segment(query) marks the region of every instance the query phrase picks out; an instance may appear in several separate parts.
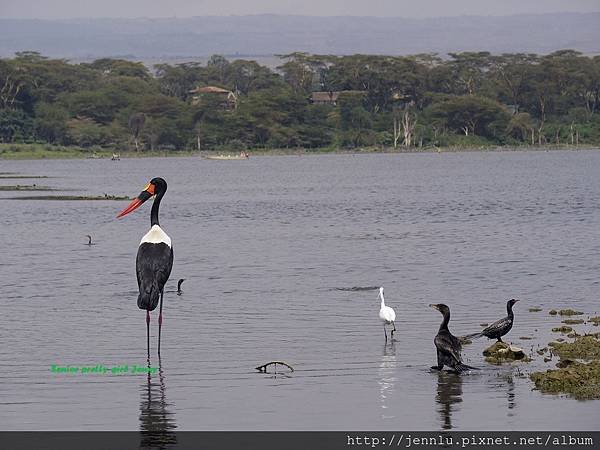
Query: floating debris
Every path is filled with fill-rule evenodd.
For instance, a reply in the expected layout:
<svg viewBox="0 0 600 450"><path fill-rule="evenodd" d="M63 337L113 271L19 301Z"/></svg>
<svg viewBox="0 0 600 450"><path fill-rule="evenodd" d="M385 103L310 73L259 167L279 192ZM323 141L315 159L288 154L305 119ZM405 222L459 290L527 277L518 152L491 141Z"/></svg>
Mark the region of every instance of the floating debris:
<svg viewBox="0 0 600 450"><path fill-rule="evenodd" d="M488 323L480 323L480 326L482 327L486 327L490 324Z"/></svg>
<svg viewBox="0 0 600 450"><path fill-rule="evenodd" d="M459 339L459 340L462 345L467 345L472 344L472 340L470 339L466 336L461 336L457 338Z"/></svg>
<svg viewBox="0 0 600 450"><path fill-rule="evenodd" d="M295 372L294 371L293 367L285 362L279 361L272 361L260 366L254 368L258 371L262 373L270 373L268 372L267 371L267 367L271 365L275 365L274 366L275 373L277 373L277 365L281 365L286 367L290 369L291 372Z"/></svg>
<svg viewBox="0 0 600 450"><path fill-rule="evenodd" d="M519 339L524 340L531 340L534 338L527 336L522 336L520 337L519 338Z"/></svg>
<svg viewBox="0 0 600 450"><path fill-rule="evenodd" d="M359 287L347 287L335 288L335 290L344 291L356 292L357 291L363 291L378 290L380 286L367 286L363 287L357 286Z"/></svg>

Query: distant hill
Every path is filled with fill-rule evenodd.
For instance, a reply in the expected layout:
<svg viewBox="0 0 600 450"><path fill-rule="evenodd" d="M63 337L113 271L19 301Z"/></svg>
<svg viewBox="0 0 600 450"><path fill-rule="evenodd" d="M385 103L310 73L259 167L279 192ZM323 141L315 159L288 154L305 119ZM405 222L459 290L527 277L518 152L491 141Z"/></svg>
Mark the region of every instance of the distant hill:
<svg viewBox="0 0 600 450"><path fill-rule="evenodd" d="M435 52L441 54L460 51L485 50L495 53L518 52L548 53L558 49L571 48L590 54L600 54L600 14L563 13L553 14L488 17L467 16L447 18L419 19L360 17L323 17L267 15L150 19L94 19L42 20L0 19L0 57L12 56L16 51L35 50L47 56L78 60L105 57L122 57L147 61L205 57L214 54L243 57L304 51L317 54L347 54L362 53L398 55Z"/></svg>

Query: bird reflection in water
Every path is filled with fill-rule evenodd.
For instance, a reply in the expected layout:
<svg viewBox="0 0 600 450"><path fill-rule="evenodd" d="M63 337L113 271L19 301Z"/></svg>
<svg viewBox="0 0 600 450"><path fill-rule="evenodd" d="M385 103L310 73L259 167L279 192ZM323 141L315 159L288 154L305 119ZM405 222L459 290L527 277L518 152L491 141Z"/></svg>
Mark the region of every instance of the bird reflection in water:
<svg viewBox="0 0 600 450"><path fill-rule="evenodd" d="M394 388L396 380L395 372L397 363L396 358L395 340L388 343L384 344L383 353L379 368L379 377L378 381L379 387L382 412L382 419L390 419L395 417L393 415L385 414L391 401L391 397L394 392Z"/></svg>
<svg viewBox="0 0 600 450"><path fill-rule="evenodd" d="M158 358L158 373L151 374L149 369L147 378L141 387L140 420L140 432L141 436L140 449L168 449L177 444L176 435L174 431L177 427L173 413L167 410L174 405L167 402L165 391L165 380L160 357ZM150 369L150 362L148 359L148 366Z"/></svg>
<svg viewBox="0 0 600 450"><path fill-rule="evenodd" d="M439 404L439 410L441 422L441 429L448 430L454 428L452 424L452 413L456 408L454 405L462 402L462 380L461 376L455 373L443 371L438 372L438 382L436 399L436 403Z"/></svg>
<svg viewBox="0 0 600 450"><path fill-rule="evenodd" d="M515 386L513 373L509 372L492 379L491 388L494 392L500 392L506 389L507 401L507 410L508 408L507 416L511 417L515 414L512 410L516 407Z"/></svg>

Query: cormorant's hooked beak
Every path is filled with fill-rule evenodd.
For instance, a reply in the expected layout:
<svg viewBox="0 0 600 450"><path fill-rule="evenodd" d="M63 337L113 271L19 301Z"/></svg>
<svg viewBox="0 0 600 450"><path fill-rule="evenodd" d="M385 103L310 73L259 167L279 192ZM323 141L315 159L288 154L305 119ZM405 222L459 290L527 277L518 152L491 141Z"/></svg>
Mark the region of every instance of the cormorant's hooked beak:
<svg viewBox="0 0 600 450"><path fill-rule="evenodd" d="M123 217L136 209L153 196L155 195L155 186L152 184L148 184L142 192L123 210L117 215L117 218Z"/></svg>
<svg viewBox="0 0 600 450"><path fill-rule="evenodd" d="M429 304L428 306L439 311L439 307L435 304Z"/></svg>

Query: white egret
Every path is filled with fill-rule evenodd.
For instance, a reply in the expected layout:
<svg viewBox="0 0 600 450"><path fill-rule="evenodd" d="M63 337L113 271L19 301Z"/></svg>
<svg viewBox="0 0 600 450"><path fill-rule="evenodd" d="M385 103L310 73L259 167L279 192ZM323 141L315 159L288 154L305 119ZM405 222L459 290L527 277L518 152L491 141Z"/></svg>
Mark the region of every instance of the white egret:
<svg viewBox="0 0 600 450"><path fill-rule="evenodd" d="M393 333L396 331L395 326L395 321L396 315L394 310L390 307L385 305L384 294L384 288L380 286L379 291L379 296L381 299L381 307L379 313L379 318L382 320L384 329L384 335L387 342L387 338L386 325L393 324L393 329L391 332L391 337L393 340Z"/></svg>

